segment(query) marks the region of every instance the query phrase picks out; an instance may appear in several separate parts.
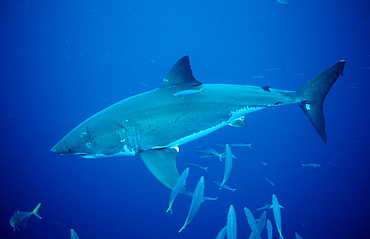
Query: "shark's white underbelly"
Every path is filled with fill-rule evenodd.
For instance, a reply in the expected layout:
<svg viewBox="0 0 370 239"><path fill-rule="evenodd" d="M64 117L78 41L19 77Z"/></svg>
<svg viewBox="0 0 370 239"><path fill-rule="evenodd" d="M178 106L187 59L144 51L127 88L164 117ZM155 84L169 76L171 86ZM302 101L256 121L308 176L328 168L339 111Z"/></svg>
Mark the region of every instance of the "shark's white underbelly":
<svg viewBox="0 0 370 239"><path fill-rule="evenodd" d="M164 146L165 148L170 147L170 148L179 146L187 143L202 137L215 131L227 125L227 123L225 122L223 122L210 128L205 129L198 132L193 133L168 144L169 145Z"/></svg>
<svg viewBox="0 0 370 239"><path fill-rule="evenodd" d="M157 147L156 148L178 147L179 146L187 143L207 135L225 126L230 125L231 125L233 121L237 119L246 116L244 115L266 108L264 107L244 107L234 111L230 112L230 118L226 121L221 122L215 125L205 129L190 134L175 141L168 144L168 145Z"/></svg>

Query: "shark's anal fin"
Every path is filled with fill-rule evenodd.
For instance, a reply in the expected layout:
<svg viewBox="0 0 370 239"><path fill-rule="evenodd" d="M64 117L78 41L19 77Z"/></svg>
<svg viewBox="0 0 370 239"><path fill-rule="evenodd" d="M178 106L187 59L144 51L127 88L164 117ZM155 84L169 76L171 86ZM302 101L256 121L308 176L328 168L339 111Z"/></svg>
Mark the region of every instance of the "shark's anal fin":
<svg viewBox="0 0 370 239"><path fill-rule="evenodd" d="M141 152L140 155L144 163L151 173L164 185L172 190L176 183L176 181L180 176L177 170L176 163L176 158L178 151L174 148L163 148L165 149L160 149L148 150Z"/></svg>

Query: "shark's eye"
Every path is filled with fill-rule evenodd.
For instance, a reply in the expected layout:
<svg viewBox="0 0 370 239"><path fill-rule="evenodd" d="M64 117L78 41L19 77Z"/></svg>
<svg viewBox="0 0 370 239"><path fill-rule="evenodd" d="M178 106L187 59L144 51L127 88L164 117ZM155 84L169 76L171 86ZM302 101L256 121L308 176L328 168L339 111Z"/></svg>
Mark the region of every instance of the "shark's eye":
<svg viewBox="0 0 370 239"><path fill-rule="evenodd" d="M69 151L71 154L72 150L73 149L68 149L68 153Z"/></svg>

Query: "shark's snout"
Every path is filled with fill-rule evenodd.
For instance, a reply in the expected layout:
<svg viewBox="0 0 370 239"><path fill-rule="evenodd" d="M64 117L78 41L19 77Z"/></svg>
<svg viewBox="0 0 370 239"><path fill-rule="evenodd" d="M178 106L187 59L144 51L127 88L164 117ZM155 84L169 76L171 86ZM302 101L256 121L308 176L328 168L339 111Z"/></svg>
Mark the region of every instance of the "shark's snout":
<svg viewBox="0 0 370 239"><path fill-rule="evenodd" d="M66 147L60 142L58 142L55 146L51 148L51 152L61 155L66 155L64 154L72 153L72 150L67 147Z"/></svg>
<svg viewBox="0 0 370 239"><path fill-rule="evenodd" d="M52 146L51 152L58 153L56 154L61 154L61 153L58 147L58 144L56 144L53 148Z"/></svg>

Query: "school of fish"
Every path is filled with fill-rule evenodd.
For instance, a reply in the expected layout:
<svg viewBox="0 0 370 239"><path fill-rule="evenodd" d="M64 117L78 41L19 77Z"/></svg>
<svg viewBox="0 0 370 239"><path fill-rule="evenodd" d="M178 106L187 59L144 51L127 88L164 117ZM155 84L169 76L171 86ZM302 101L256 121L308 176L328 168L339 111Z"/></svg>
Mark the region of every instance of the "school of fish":
<svg viewBox="0 0 370 239"><path fill-rule="evenodd" d="M217 197L210 197L204 196L205 182L205 177L201 176L195 188L194 192L185 190L186 181L190 171L189 167L197 168L208 172L208 167L193 163L186 163L187 168L184 170L176 181L176 183L171 192L167 210L166 211L172 213L172 207L177 196L182 194L192 197L188 214L183 225L178 232L182 232L190 223L193 220L201 206L202 202L209 200L217 200ZM271 220L266 217L266 211L272 208L276 228L280 239L284 239L282 232L281 213L281 208L283 208L279 203L277 196L273 193L271 203L265 203L265 205L255 210L258 211L263 211L259 219L256 220L251 210L245 206L244 209L246 220L249 225L251 232L249 239L262 239L261 234L266 227L267 233L267 238L271 239L273 234L273 229ZM225 184L228 180L232 170L233 161L236 157L232 153L230 146L246 146L251 148L251 144L231 143L225 145L225 152L221 153L210 147L199 147L195 152L204 155L202 156L218 157L221 161L224 157L224 174L222 182L218 181L213 182L221 189L229 190L235 192L236 189L232 188ZM226 238L231 239L237 239L237 229L236 212L234 206L230 205L227 217L226 224L219 232L216 236L216 239L222 239ZM31 215L34 215L40 219L42 219L38 212L41 205L40 202L32 212L22 212L18 210L13 215L10 220L10 225L16 230L24 229L26 226ZM70 229L71 233L71 239L80 239L74 229ZM303 167L312 167L314 168L322 166L317 164L302 164ZM272 186L276 186L270 179L265 178L267 182ZM296 238L303 238L297 233L295 233ZM201 91L199 91L191 93L197 93Z"/></svg>

